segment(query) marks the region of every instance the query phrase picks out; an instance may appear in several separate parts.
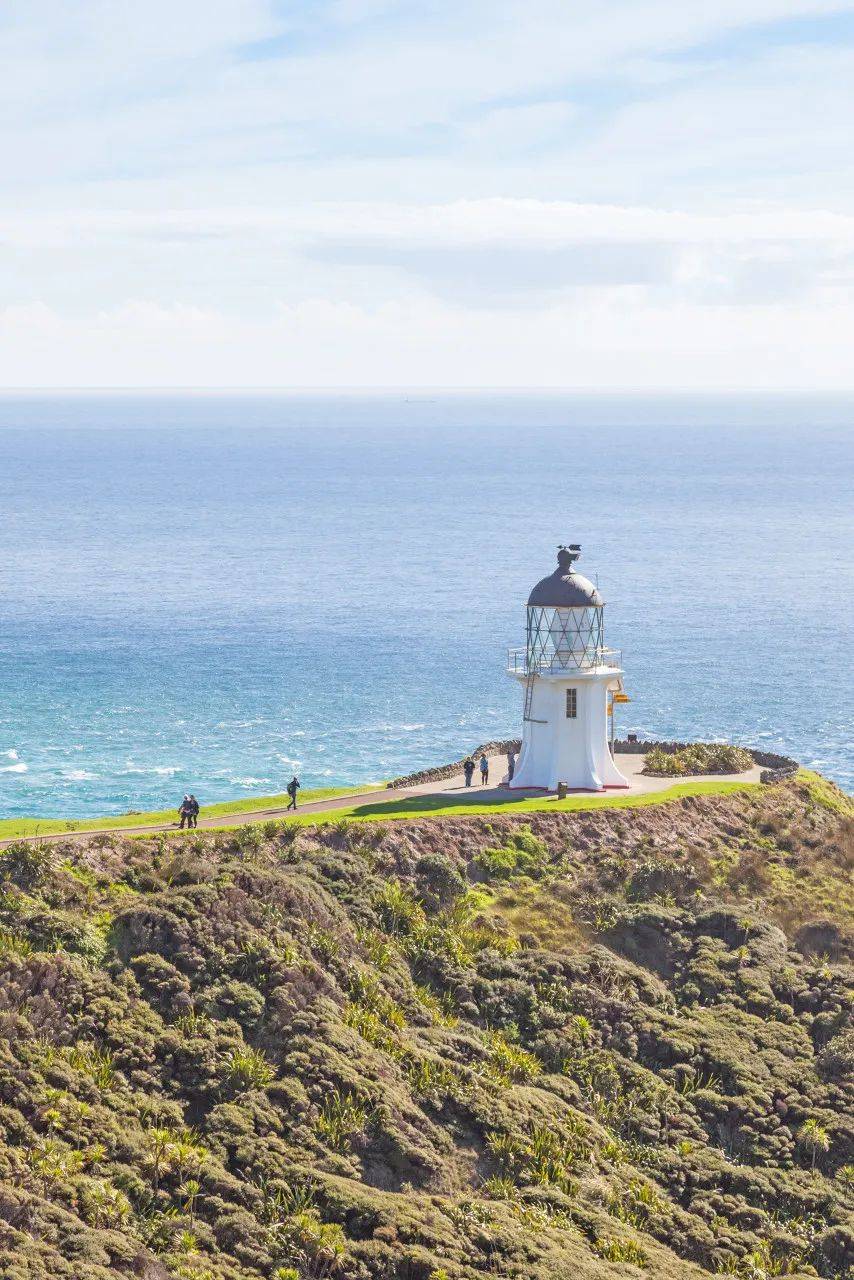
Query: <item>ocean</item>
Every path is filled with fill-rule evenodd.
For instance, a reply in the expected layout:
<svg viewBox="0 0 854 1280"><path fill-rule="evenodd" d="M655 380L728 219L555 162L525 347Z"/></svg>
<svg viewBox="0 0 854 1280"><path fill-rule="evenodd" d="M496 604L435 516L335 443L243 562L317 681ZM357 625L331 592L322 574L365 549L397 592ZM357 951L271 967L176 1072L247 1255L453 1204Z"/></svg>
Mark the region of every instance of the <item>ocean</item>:
<svg viewBox="0 0 854 1280"><path fill-rule="evenodd" d="M504 674L507 647L523 642L527 593L554 566L557 543L582 543L581 568L606 597L606 642L622 649L630 703L621 709L618 731L671 739L720 739L782 751L849 787L854 779L851 682L853 406L842 401L588 397L400 392L377 395L8 394L0 399L0 816L82 817L177 805L187 789L206 802L282 791L294 770L306 786L370 782L460 756L479 742L519 731L520 688Z"/></svg>

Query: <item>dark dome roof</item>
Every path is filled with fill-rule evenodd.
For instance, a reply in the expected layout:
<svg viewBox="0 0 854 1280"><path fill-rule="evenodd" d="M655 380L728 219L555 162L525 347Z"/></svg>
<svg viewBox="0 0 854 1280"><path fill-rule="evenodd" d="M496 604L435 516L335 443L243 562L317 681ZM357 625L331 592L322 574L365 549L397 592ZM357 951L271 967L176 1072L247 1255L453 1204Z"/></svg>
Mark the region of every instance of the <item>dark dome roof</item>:
<svg viewBox="0 0 854 1280"><path fill-rule="evenodd" d="M580 549L577 545L569 548L560 547L558 554L558 567L552 574L538 582L531 592L528 601L528 607L601 607L604 602L598 590L588 579L573 570L573 561L578 558Z"/></svg>

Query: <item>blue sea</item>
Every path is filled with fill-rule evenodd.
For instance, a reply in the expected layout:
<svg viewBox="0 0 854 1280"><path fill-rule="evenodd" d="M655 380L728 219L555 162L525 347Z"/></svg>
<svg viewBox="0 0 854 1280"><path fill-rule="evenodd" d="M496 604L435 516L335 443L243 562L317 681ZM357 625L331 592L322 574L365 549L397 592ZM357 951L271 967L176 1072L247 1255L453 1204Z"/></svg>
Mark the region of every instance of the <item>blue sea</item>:
<svg viewBox="0 0 854 1280"><path fill-rule="evenodd" d="M86 816L173 805L190 789L204 802L279 792L295 770L305 786L373 781L460 756L479 742L519 731L520 689L504 673L507 646L523 642L526 594L552 568L558 542L582 543L582 569L606 596L606 641L623 650L629 704L622 710L619 731L666 738L718 739L782 750L845 785L852 785L852 478L854 406L844 401L700 399L402 393L378 395L7 395L0 399L0 815Z"/></svg>

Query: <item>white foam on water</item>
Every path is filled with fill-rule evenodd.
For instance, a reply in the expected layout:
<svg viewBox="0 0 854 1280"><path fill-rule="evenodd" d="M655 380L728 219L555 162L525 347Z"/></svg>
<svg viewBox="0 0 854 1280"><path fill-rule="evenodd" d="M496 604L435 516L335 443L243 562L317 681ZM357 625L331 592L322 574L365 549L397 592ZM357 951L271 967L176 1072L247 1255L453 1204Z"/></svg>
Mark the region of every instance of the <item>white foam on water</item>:
<svg viewBox="0 0 854 1280"><path fill-rule="evenodd" d="M99 775L90 771L83 769L71 769L73 770L64 771L62 776L68 781L77 782L89 781L98 779Z"/></svg>
<svg viewBox="0 0 854 1280"><path fill-rule="evenodd" d="M233 777L229 779L231 785L249 788L271 783L271 779L267 778L257 778L251 777Z"/></svg>
<svg viewBox="0 0 854 1280"><path fill-rule="evenodd" d="M422 730L426 727L424 723L384 722L377 722L379 723L364 725L358 732L364 734L413 732Z"/></svg>
<svg viewBox="0 0 854 1280"><path fill-rule="evenodd" d="M164 766L142 767L137 766L131 761L127 761L124 769L116 771L121 775L150 775L170 777L182 771L182 766Z"/></svg>
<svg viewBox="0 0 854 1280"><path fill-rule="evenodd" d="M18 753L15 749L11 749L2 753L5 758L15 761L19 759Z"/></svg>
<svg viewBox="0 0 854 1280"><path fill-rule="evenodd" d="M26 763L21 762L20 762L6 766L0 766L0 773L7 773L22 774L28 772L28 767Z"/></svg>

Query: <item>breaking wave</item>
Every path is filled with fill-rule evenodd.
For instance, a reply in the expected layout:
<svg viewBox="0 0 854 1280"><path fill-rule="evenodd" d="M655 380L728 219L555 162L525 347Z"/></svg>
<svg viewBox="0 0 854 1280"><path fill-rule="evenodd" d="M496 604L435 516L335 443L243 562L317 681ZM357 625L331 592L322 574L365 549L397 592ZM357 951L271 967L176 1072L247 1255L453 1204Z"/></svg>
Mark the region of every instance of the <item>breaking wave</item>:
<svg viewBox="0 0 854 1280"><path fill-rule="evenodd" d="M128 760L124 769L117 771L122 775L139 775L141 776L150 775L170 777L182 771L182 766L161 766L143 767L137 766Z"/></svg>

